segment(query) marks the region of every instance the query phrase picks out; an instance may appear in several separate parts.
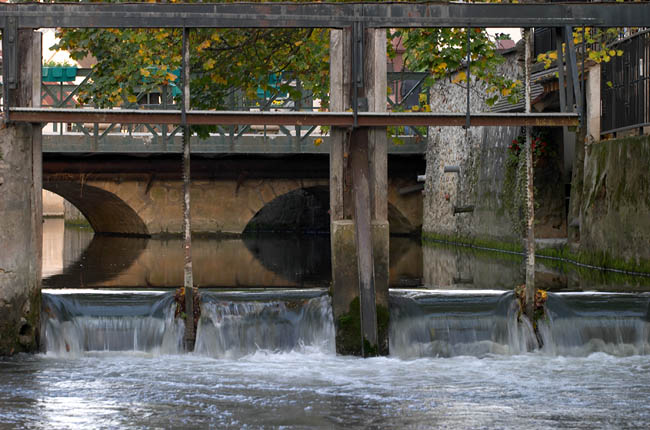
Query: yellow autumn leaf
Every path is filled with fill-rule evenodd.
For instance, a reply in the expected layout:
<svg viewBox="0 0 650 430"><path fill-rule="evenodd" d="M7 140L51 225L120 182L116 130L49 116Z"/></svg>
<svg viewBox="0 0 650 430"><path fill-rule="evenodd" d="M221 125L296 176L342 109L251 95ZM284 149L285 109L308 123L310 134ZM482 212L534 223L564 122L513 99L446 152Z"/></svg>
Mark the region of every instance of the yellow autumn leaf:
<svg viewBox="0 0 650 430"><path fill-rule="evenodd" d="M314 140L314 145L317 146L321 145L323 143L323 139L319 137Z"/></svg>
<svg viewBox="0 0 650 430"><path fill-rule="evenodd" d="M555 60L556 60L558 56L557 51L553 51L555 52L550 52L548 56L550 59Z"/></svg>
<svg viewBox="0 0 650 430"><path fill-rule="evenodd" d="M197 50L200 51L202 51L210 47L211 42L210 39L207 39L197 46Z"/></svg>
<svg viewBox="0 0 650 430"><path fill-rule="evenodd" d="M617 56L621 56L623 55L623 51L621 50L617 50L616 53Z"/></svg>
<svg viewBox="0 0 650 430"><path fill-rule="evenodd" d="M174 81L179 78L174 74L172 73L167 73L166 78L166 79L170 81Z"/></svg>
<svg viewBox="0 0 650 430"><path fill-rule="evenodd" d="M213 69L216 63L216 62L213 58L209 58L203 65L203 69L207 71Z"/></svg>
<svg viewBox="0 0 650 430"><path fill-rule="evenodd" d="M216 42L220 42L221 39L219 34L218 32L214 32L211 36L211 39Z"/></svg>
<svg viewBox="0 0 650 430"><path fill-rule="evenodd" d="M506 97L510 95L511 91L510 89L506 88L505 88L501 90L501 95L504 97Z"/></svg>
<svg viewBox="0 0 650 430"><path fill-rule="evenodd" d="M414 105L411 109L414 113L415 112L419 111L420 107L418 105Z"/></svg>
<svg viewBox="0 0 650 430"><path fill-rule="evenodd" d="M457 73L457 75L453 78L451 82L455 84L460 82L466 80L466 74L464 71L460 71L462 72Z"/></svg>
<svg viewBox="0 0 650 430"><path fill-rule="evenodd" d="M134 95L131 94L127 96L127 100L131 103L133 103L137 102L137 97Z"/></svg>
<svg viewBox="0 0 650 430"><path fill-rule="evenodd" d="M293 44L297 47L298 47L303 44L303 41L297 41Z"/></svg>
<svg viewBox="0 0 650 430"><path fill-rule="evenodd" d="M609 55L612 56L616 56L616 51L614 50L609 50Z"/></svg>
<svg viewBox="0 0 650 430"><path fill-rule="evenodd" d="M150 76L150 72L149 70L145 68L141 68L140 71L141 75L145 77L149 77Z"/></svg>

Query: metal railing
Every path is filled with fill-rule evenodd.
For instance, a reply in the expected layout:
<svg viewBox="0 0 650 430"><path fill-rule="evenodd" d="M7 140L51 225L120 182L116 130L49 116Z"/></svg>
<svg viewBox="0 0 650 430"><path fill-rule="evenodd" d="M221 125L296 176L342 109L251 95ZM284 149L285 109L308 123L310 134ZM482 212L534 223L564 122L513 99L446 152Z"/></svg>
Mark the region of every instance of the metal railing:
<svg viewBox="0 0 650 430"><path fill-rule="evenodd" d="M167 124L144 123L140 124L96 123L50 123L44 125L44 150L49 151L74 151L78 150L116 152L176 152L180 147L180 127ZM207 138L195 141L194 147L203 152L327 152L327 145L317 149L322 141L328 142L328 127L312 126L299 126L239 124L216 126ZM247 98L243 91L235 89L229 92L226 105L229 111L277 111L282 112L315 111L321 108L311 92L303 90L300 81L294 80L290 83L299 91L302 97L293 99L286 94L268 94L256 99ZM387 97L388 111L409 111L421 100L428 100L428 93L422 86L427 73L388 72L388 83L392 90ZM77 101L81 87L92 78L92 69L78 69L77 76L83 78L80 83L66 82L42 82L42 107L47 108L74 108L85 109ZM180 108L173 96L170 86L163 86L154 91L138 94L136 103L126 101L116 109L167 110ZM428 127L395 127L390 130L407 146L393 152L423 152L410 147L425 141Z"/></svg>
<svg viewBox="0 0 650 430"><path fill-rule="evenodd" d="M609 62L601 64L601 134L610 134L637 129L643 135L643 127L650 126L650 30L645 30L634 34L613 44L610 49L623 51L623 56L613 56Z"/></svg>

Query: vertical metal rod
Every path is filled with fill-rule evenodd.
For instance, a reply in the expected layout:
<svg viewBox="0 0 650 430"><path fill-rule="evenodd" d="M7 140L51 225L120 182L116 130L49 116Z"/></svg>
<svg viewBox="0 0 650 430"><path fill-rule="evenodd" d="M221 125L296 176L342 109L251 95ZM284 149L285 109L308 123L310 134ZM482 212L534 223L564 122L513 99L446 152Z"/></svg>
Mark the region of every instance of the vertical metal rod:
<svg viewBox="0 0 650 430"><path fill-rule="evenodd" d="M191 252L191 233L190 200L191 175L190 168L190 128L187 124L186 116L186 112L190 107L190 62L189 39L189 29L184 27L183 30L182 54L183 90L182 95L181 116L183 135L183 219L184 245L184 280L185 302L186 317L185 326L185 342L186 350L193 351L195 342L194 313L192 257Z"/></svg>
<svg viewBox="0 0 650 430"><path fill-rule="evenodd" d="M525 291L526 305L525 313L532 322L534 311L535 283L535 252L534 229L534 179L532 145L532 126L526 126L526 149L525 153L526 161L526 178L527 188L526 201L527 205L526 216L526 285ZM531 110L531 89L530 85L531 69L531 32L529 28L523 30L523 37L525 45L525 112L528 114Z"/></svg>
<svg viewBox="0 0 650 430"><path fill-rule="evenodd" d="M11 106L11 98L12 94L11 90L16 90L18 81L18 54L16 46L18 42L18 25L16 17L8 17L5 26L2 30L3 73L3 86L4 122L10 122L10 117L9 110Z"/></svg>
<svg viewBox="0 0 650 430"><path fill-rule="evenodd" d="M576 106L576 111L580 114L582 114L582 103L577 64L576 52L573 37L573 28L569 26L565 26L566 47L567 53L567 71L571 81L566 82L571 82L572 86L569 91L573 96L572 98ZM569 68L570 70L570 76L569 74Z"/></svg>
<svg viewBox="0 0 650 430"><path fill-rule="evenodd" d="M556 28L555 35L556 33L556 46L557 54L556 65L558 72L559 93L560 103L560 112L567 112L566 92L565 79L565 72L562 45L562 32L560 28Z"/></svg>
<svg viewBox="0 0 650 430"><path fill-rule="evenodd" d="M352 73L353 84L352 87L352 98L353 120L353 128L357 128L358 124L359 96L359 91L363 83L360 77L360 71L363 67L363 58L362 47L363 37L361 24L358 20L353 23L353 32Z"/></svg>
<svg viewBox="0 0 650 430"><path fill-rule="evenodd" d="M581 85L581 100L585 100L585 89L586 83L585 68L586 46L585 40L586 38L585 28L583 25L582 29L582 33L581 48L582 53L581 66L581 76L582 76L580 81ZM586 109L583 103L583 110L580 114L582 119L584 117L586 122Z"/></svg>
<svg viewBox="0 0 650 430"><path fill-rule="evenodd" d="M465 128L469 130L470 124L470 85L471 81L470 76L471 54L471 47L470 36L471 28L467 26L467 73L466 71L467 76L467 80L466 103L466 117Z"/></svg>

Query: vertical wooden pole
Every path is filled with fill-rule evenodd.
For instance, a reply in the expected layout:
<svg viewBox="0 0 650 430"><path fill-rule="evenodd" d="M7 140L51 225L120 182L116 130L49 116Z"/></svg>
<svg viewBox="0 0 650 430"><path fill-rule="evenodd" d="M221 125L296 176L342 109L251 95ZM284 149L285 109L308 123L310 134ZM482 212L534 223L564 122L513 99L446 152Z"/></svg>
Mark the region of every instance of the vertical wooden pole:
<svg viewBox="0 0 650 430"><path fill-rule="evenodd" d="M389 353L388 324L389 244L388 201L388 139L386 127L370 127L368 133L369 179L372 226L372 240L374 271L374 298L376 305L376 317L378 354L384 355ZM364 94L368 101L368 107L370 112L387 112L387 37L385 29L366 28L364 55Z"/></svg>
<svg viewBox="0 0 650 430"><path fill-rule="evenodd" d="M534 311L535 283L535 250L534 227L534 179L531 126L526 126L526 149L525 153L526 161L526 201L527 205L526 216L526 284L525 292L526 304L525 314L532 320ZM525 45L525 109L526 113L530 113L531 107L531 91L530 84L531 62L531 32L528 28L523 30L523 37Z"/></svg>
<svg viewBox="0 0 650 430"><path fill-rule="evenodd" d="M350 130L333 127L331 133L330 166L330 196L332 271L332 299L336 330L337 353L359 355L387 354L388 350L388 233L387 210L387 141L385 128L354 128ZM330 106L332 111L347 111L352 105L353 91L358 89L357 100L371 111L386 111L386 39L385 30L366 29L362 36L365 40L362 51L357 50L356 65L352 67L355 39L351 28L343 30L332 30L330 41ZM363 82L354 82L353 70L363 70ZM358 53L363 51L363 59Z"/></svg>
<svg viewBox="0 0 650 430"><path fill-rule="evenodd" d="M190 190L191 186L190 157L190 128L186 122L186 111L190 109L190 62L189 39L189 28L183 28L183 52L182 56L183 82L182 118L183 144L183 221L184 243L184 280L185 302L186 317L185 324L185 342L186 350L193 351L196 335L194 325L194 300L191 246Z"/></svg>
<svg viewBox="0 0 650 430"><path fill-rule="evenodd" d="M368 128L356 128L352 133L351 161L354 207L355 240L357 253L362 341L361 347L363 356L377 354L365 349L366 345L375 349L378 343L376 302L375 293L375 282L371 214L370 201Z"/></svg>

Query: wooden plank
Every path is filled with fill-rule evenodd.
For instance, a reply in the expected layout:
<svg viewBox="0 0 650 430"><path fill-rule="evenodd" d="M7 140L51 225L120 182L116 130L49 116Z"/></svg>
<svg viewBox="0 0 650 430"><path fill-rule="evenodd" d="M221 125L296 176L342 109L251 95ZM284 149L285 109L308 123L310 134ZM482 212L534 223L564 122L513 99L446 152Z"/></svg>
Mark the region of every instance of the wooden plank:
<svg viewBox="0 0 650 430"><path fill-rule="evenodd" d="M355 238L357 254L359 283L359 291L361 312L361 328L363 337L362 350L363 355L367 356L371 351L365 351L365 340L372 346L376 346L378 342L374 263L371 221L369 170L369 159L368 128L358 128L353 130L351 138L354 143L351 148L350 155L353 185L352 190L354 205Z"/></svg>

